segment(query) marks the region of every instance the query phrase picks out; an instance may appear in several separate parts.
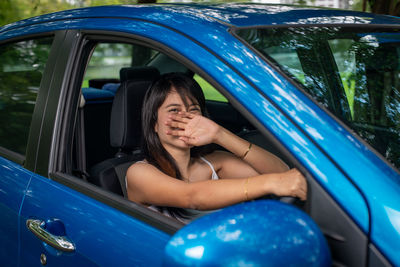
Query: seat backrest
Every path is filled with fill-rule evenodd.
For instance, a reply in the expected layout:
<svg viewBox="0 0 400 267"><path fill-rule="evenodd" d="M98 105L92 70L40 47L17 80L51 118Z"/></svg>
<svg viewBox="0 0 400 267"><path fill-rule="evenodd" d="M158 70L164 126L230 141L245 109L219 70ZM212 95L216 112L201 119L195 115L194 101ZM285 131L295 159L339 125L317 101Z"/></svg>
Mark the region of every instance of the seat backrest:
<svg viewBox="0 0 400 267"><path fill-rule="evenodd" d="M114 158L108 159L95 165L89 172L90 176L88 181L112 192L122 195L126 194L125 184L121 184L118 175L125 175L127 167L124 173L116 170L122 163L129 167L126 163L136 161L140 159L139 149L141 140L141 110L145 93L152 82L155 79L160 75L157 69L153 67L135 67L121 69L121 85L115 95L112 105L110 127L110 142L112 147L118 148L118 152Z"/></svg>
<svg viewBox="0 0 400 267"><path fill-rule="evenodd" d="M90 167L97 163L98 163L113 156L118 150L110 145L110 138L109 134L111 109L114 96L111 92L94 88L82 88L82 94L85 100L85 105L83 106L84 122L85 149L86 151L86 166Z"/></svg>
<svg viewBox="0 0 400 267"><path fill-rule="evenodd" d="M120 148L120 152L129 154L130 152L139 148L141 139L141 111L144 97L146 92L152 81L160 75L157 69L153 67L133 67L129 68L124 68L120 70L121 82L121 86L117 91L114 98L111 114L110 133L111 146ZM117 155L118 158L121 155Z"/></svg>

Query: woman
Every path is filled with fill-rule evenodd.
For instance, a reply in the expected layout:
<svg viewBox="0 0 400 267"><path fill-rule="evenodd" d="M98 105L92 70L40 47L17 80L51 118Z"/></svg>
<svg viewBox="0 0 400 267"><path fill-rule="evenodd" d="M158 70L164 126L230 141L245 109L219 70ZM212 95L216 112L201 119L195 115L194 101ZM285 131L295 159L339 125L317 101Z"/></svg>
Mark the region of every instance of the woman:
<svg viewBox="0 0 400 267"><path fill-rule="evenodd" d="M305 200L307 188L305 179L299 171L295 169L289 170L288 166L280 159L267 151L237 136L204 116L205 112L205 99L200 87L193 79L182 74L173 73L164 75L154 83L147 92L144 101L142 112L142 119L144 142L143 151L145 159L132 165L127 172L127 186L128 198L132 201L158 210L185 222L193 216L193 210L213 210L244 201L251 200L269 194L280 196L293 196ZM207 145L216 144L224 148L228 151L207 151Z"/></svg>

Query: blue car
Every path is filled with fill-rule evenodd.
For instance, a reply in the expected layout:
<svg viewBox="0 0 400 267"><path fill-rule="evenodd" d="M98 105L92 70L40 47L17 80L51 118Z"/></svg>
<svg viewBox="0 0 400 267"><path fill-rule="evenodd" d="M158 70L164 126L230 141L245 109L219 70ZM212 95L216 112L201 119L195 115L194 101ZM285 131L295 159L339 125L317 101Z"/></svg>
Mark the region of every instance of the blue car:
<svg viewBox="0 0 400 267"><path fill-rule="evenodd" d="M52 266L190 266L194 265L241 266L400 266L400 18L358 12L275 5L225 3L212 5L178 4L94 7L59 12L25 20L0 27L0 265L9 266L47 265ZM289 166L300 170L308 180L308 201L268 196L209 213L185 225L127 199L124 178L127 168L140 158L141 123L140 114L143 97L150 83L162 73L183 72L195 78L204 90L209 116L216 122L249 141L263 147L282 158Z"/></svg>

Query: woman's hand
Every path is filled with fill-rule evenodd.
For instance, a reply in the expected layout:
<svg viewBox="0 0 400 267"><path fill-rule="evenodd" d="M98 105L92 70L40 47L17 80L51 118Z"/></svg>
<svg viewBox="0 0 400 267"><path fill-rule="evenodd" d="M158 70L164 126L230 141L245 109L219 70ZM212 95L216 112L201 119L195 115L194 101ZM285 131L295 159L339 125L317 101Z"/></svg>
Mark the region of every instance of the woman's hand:
<svg viewBox="0 0 400 267"><path fill-rule="evenodd" d="M168 130L167 134L178 137L187 144L191 146L199 146L209 144L215 142L217 136L221 128L220 126L211 120L203 116L186 112L179 112L178 114L174 114L169 116L169 120L164 123L172 129Z"/></svg>
<svg viewBox="0 0 400 267"><path fill-rule="evenodd" d="M272 193L278 196L288 196L297 197L304 201L306 200L307 196L307 183L305 177L296 169L292 169L290 170L279 174L268 182L272 182Z"/></svg>

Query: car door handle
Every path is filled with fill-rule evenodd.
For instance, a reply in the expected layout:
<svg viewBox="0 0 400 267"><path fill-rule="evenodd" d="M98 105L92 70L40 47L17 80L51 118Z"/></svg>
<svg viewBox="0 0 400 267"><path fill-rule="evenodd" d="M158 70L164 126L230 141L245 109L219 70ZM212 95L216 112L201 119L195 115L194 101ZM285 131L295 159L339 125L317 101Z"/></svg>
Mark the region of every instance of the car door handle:
<svg viewBox="0 0 400 267"><path fill-rule="evenodd" d="M53 247L59 250L67 252L71 252L75 251L75 246L66 236L60 235L54 235L47 231L41 226L45 225L45 222L41 220L33 219L27 219L26 224L27 228L37 237L44 242Z"/></svg>

